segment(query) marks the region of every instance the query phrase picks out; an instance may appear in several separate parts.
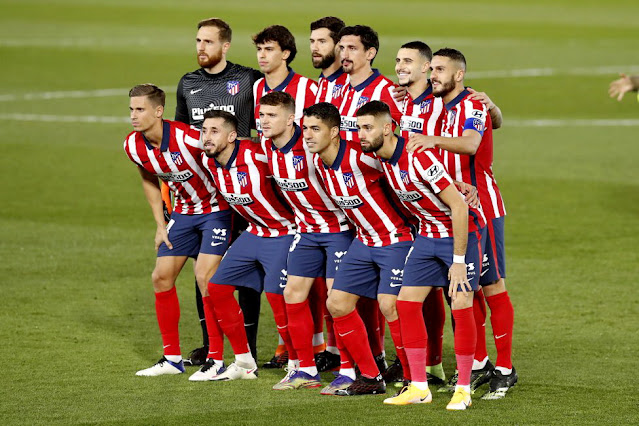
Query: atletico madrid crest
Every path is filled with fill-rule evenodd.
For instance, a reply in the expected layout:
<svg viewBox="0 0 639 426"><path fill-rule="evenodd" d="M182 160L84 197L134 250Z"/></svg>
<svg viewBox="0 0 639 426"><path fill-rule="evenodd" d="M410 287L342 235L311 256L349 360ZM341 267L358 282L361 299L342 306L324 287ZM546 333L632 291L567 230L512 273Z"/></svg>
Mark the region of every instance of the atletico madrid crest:
<svg viewBox="0 0 639 426"><path fill-rule="evenodd" d="M430 99L423 101L420 105L420 113L423 114L428 112L429 111L432 100Z"/></svg>
<svg viewBox="0 0 639 426"><path fill-rule="evenodd" d="M239 81L229 81L226 83L227 91L228 93L233 96L237 94L239 91Z"/></svg>
<svg viewBox="0 0 639 426"><path fill-rule="evenodd" d="M360 96L359 100L358 98L357 109L358 109L362 106L370 101L370 98L365 96Z"/></svg>
<svg viewBox="0 0 639 426"><path fill-rule="evenodd" d="M171 152L171 158L175 165L178 166L182 165L183 164L183 160L180 152Z"/></svg>
<svg viewBox="0 0 639 426"><path fill-rule="evenodd" d="M305 166L305 160L304 156L294 156L293 159L293 165L296 171L298 171L298 172L303 170Z"/></svg>
<svg viewBox="0 0 639 426"><path fill-rule="evenodd" d="M408 185L410 183L410 179L408 171L400 170L400 176L403 183Z"/></svg>
<svg viewBox="0 0 639 426"><path fill-rule="evenodd" d="M340 92L342 91L343 85L336 85L338 84L334 85L332 95L333 98L338 97L339 97Z"/></svg>
<svg viewBox="0 0 639 426"><path fill-rule="evenodd" d="M239 183L241 187L245 187L249 184L248 175L246 172L239 172L237 173L238 183Z"/></svg>
<svg viewBox="0 0 639 426"><path fill-rule="evenodd" d="M355 182L354 179L353 174L349 172L345 173L343 173L343 178L346 185L349 189L354 187Z"/></svg>

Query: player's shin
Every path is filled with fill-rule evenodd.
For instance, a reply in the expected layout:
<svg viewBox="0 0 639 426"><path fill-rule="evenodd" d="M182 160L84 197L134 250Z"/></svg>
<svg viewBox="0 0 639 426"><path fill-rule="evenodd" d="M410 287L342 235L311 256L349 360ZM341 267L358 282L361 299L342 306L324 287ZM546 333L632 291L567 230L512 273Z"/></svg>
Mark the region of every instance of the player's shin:
<svg viewBox="0 0 639 426"><path fill-rule="evenodd" d="M458 372L458 377L457 386L463 386L470 394L470 380L477 337L477 332L473 310L472 306L461 308L457 308L453 305L452 313L455 321L454 346ZM471 299L468 304L472 303ZM469 297L472 297L472 293Z"/></svg>
<svg viewBox="0 0 639 426"><path fill-rule="evenodd" d="M507 369L512 369L511 353L512 349L512 338L514 318L514 310L509 296L507 292L504 292L487 297L486 300L491 311L491 323L497 352L496 367ZM507 374L507 372L502 373Z"/></svg>
<svg viewBox="0 0 639 426"><path fill-rule="evenodd" d="M423 317L428 337L427 348L427 353L426 366L433 366L441 364L442 360L443 337L446 315L443 297L443 291L440 289L433 289L426 298L423 305Z"/></svg>
<svg viewBox="0 0 639 426"><path fill-rule="evenodd" d="M422 383L427 383L426 368L426 356L427 332L422 313L422 302L397 300L397 309L399 318L402 342L405 351L410 373L410 378L413 382ZM406 375L407 368L404 369Z"/></svg>
<svg viewBox="0 0 639 426"><path fill-rule="evenodd" d="M162 337L164 352L164 356L174 356L181 357L179 333L180 308L176 288L172 287L169 291L155 293L155 304L158 323Z"/></svg>
<svg viewBox="0 0 639 426"><path fill-rule="evenodd" d="M218 322L210 296L204 296L202 299L208 338L209 347L207 357L207 359L211 359L222 362L224 359L224 347L223 332Z"/></svg>
<svg viewBox="0 0 639 426"><path fill-rule="evenodd" d="M317 369L315 364L312 340L313 334L313 319L309 305L309 301L307 300L300 303L286 303L286 311L288 318L288 330L294 348L300 363L300 370L305 372L313 376L317 376Z"/></svg>
<svg viewBox="0 0 639 426"><path fill-rule="evenodd" d="M356 364L359 366L360 371L364 377L373 378L377 377L380 373L368 344L368 338L365 326L356 309L349 313L349 314L334 318L335 331L343 341L345 347L351 355Z"/></svg>
<svg viewBox="0 0 639 426"><path fill-rule="evenodd" d="M274 318L280 337L284 340L289 356L289 365L294 361L298 361L298 357L295 351L290 335L288 327L288 321L286 311L286 306L283 295L267 292L266 295L268 301L271 306L273 312Z"/></svg>
<svg viewBox="0 0 639 426"><path fill-rule="evenodd" d="M244 318L241 310L233 294L235 287L230 285L224 285L209 283L208 288L209 293L219 325L229 340L236 356L250 354L250 351L244 327ZM252 367L255 365L246 365L245 367Z"/></svg>
<svg viewBox="0 0 639 426"><path fill-rule="evenodd" d="M473 369L480 369L484 367L488 359L485 328L487 313L484 295L482 291L477 291L474 296L473 305L473 309L476 327L477 341L475 352Z"/></svg>

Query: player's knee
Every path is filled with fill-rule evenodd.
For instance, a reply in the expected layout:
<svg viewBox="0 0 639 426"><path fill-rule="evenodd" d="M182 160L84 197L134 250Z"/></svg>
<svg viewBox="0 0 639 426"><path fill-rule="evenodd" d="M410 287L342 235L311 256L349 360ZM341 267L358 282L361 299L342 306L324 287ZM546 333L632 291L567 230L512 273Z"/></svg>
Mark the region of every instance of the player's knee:
<svg viewBox="0 0 639 426"><path fill-rule="evenodd" d="M392 296L388 297L382 297L378 298L379 308L383 315L390 321L395 320L397 315L396 302L397 298Z"/></svg>
<svg viewBox="0 0 639 426"><path fill-rule="evenodd" d="M174 283L170 276L164 273L156 268L152 273L152 276L151 276L154 289L157 292L161 292L170 290L174 285Z"/></svg>
<svg viewBox="0 0 639 426"><path fill-rule="evenodd" d="M456 310L459 309L464 309L472 307L474 298L474 292L471 291L466 294L460 291L459 291L454 299L451 304L451 308Z"/></svg>
<svg viewBox="0 0 639 426"><path fill-rule="evenodd" d="M502 278L497 281L492 283L488 285L484 285L482 288L483 291L485 296L488 297L496 295L502 293L506 291L505 282L506 281Z"/></svg>
<svg viewBox="0 0 639 426"><path fill-rule="evenodd" d="M326 303L328 311L329 311L332 317L340 317L346 315L352 311L352 307L349 307L345 300L334 294L336 293L331 293L328 298Z"/></svg>

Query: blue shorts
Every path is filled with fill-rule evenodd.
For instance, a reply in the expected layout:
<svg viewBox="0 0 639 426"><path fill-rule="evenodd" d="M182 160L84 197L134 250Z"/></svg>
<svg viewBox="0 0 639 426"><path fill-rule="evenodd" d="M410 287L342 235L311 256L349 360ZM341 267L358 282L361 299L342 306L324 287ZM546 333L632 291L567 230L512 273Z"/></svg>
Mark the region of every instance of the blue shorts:
<svg viewBox="0 0 639 426"><path fill-rule="evenodd" d="M480 283L482 286L491 284L505 277L505 258L504 235L504 228L505 216L487 221L487 235L483 259L482 274L481 273Z"/></svg>
<svg viewBox="0 0 639 426"><path fill-rule="evenodd" d="M353 234L350 230L338 233L299 233L294 236L294 240L290 247L288 257L288 274L296 276L314 278L319 277L334 278L337 269L342 259L347 252L353 240Z"/></svg>
<svg viewBox="0 0 639 426"><path fill-rule="evenodd" d="M337 271L332 289L338 290L368 298L376 299L378 294L386 294L397 295L401 287L406 257L412 245L411 241L401 242L382 247L370 247L363 244L360 240L354 239Z"/></svg>
<svg viewBox="0 0 639 426"><path fill-rule="evenodd" d="M224 255L229 245L231 234L231 216L229 210L206 214L185 215L172 212L170 221L166 226L169 240L173 246L172 251L163 243L159 246L157 257L170 256L185 256L196 257L200 253L216 255Z"/></svg>
<svg viewBox="0 0 639 426"><path fill-rule="evenodd" d="M293 239L293 235L277 237L259 237L249 232L243 232L234 242L224 256L217 270L210 281L216 284L223 284L250 288L260 292L264 291L268 293L282 294L287 282L287 263L288 251Z"/></svg>
<svg viewBox="0 0 639 426"><path fill-rule="evenodd" d="M454 241L453 237L443 238L430 238L419 235L415 241L406 260L403 285L410 286L448 287L450 283L447 275L453 259L453 245ZM469 233L466 253L467 275L468 280L474 290L479 289L479 283L483 245L486 232L483 227L480 231Z"/></svg>

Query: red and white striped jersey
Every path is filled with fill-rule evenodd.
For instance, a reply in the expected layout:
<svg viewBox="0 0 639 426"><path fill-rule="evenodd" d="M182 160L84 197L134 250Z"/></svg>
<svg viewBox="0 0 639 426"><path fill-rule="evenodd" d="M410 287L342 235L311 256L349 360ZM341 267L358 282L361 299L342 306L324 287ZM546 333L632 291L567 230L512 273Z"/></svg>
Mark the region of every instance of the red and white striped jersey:
<svg viewBox="0 0 639 426"><path fill-rule="evenodd" d="M414 99L407 93L402 104L400 126L401 136L408 140L410 133L417 133L432 136L441 136L442 112L444 111L442 98L432 96L432 86L429 84L426 90L421 95Z"/></svg>
<svg viewBox="0 0 639 426"><path fill-rule="evenodd" d="M124 149L131 161L166 182L175 197L174 211L179 214L192 215L209 213L229 209L228 204L219 195L213 183L203 168L201 157L203 150L199 131L185 123L163 120L163 138L159 148L154 148L148 141L141 132L131 132L124 141Z"/></svg>
<svg viewBox="0 0 639 426"><path fill-rule="evenodd" d="M325 165L318 154L314 154L314 162L328 192L338 206L345 212L347 217L355 224L357 232L357 238L367 246L381 247L404 241L412 241L413 237L406 223L408 214L394 194L390 192L379 160L371 154L363 153L358 142L340 140L340 147L334 163L330 166Z"/></svg>
<svg viewBox="0 0 639 426"><path fill-rule="evenodd" d="M444 115L442 125L442 137L461 137L465 129L473 129L482 135L481 143L475 155L462 155L442 150L445 166L453 179L474 185L477 189L484 213L488 220L506 215L504 203L492 171L493 155L492 121L485 105L477 100L468 100L469 92L465 90L445 106Z"/></svg>
<svg viewBox="0 0 639 426"><path fill-rule="evenodd" d="M322 73L319 78L317 95L314 103L326 102L330 103L339 108L341 104L343 90L349 84L349 74L345 73L341 67L335 72L326 78Z"/></svg>
<svg viewBox="0 0 639 426"><path fill-rule="evenodd" d="M442 158L439 152L433 149L428 149L421 153L410 153L405 150L405 138L398 137L397 146L392 157L387 160L381 159L381 163L391 187L405 207L418 218L420 223L419 232L422 236L433 238L453 237L452 214L450 208L436 195L454 182L444 167ZM468 232L476 231L485 225L485 219L481 209L469 208L469 224Z"/></svg>
<svg viewBox="0 0 639 426"><path fill-rule="evenodd" d="M395 86L392 81L380 74L380 72L375 68L372 75L359 85L353 86L349 83L344 89L342 96L342 101L339 107L341 118L340 133L340 137L346 140L350 140L359 141L357 126L356 111L363 105L374 100L379 100L387 104L390 108L392 117L394 122L393 129L400 121L402 114L401 109L401 105L394 100L392 95L392 91Z"/></svg>
<svg viewBox="0 0 639 426"><path fill-rule="evenodd" d="M269 88L264 77L256 81L253 86L255 119L258 136L262 139L262 133L259 116L259 101L264 95L273 91L283 91L290 94L295 100L295 122L299 125L303 116L303 109L314 104L317 92L317 83L297 73L290 69L288 76L281 84L274 88Z"/></svg>
<svg viewBox="0 0 639 426"><path fill-rule="evenodd" d="M351 226L343 211L335 204L324 188L313 161L313 155L309 152L302 136L301 128L295 124L295 133L289 142L283 147L278 149L270 138L265 141L269 169L287 201L292 206L298 231L304 233L335 233L350 230Z"/></svg>
<svg viewBox="0 0 639 426"><path fill-rule="evenodd" d="M234 150L227 164L223 166L214 159L202 154L204 166L212 176L219 191L226 201L249 223L247 231L261 237L274 237L295 234L294 214L281 198L281 194L274 185L271 174L268 168L267 157L263 152L260 144L254 143L249 140L236 140Z"/></svg>

